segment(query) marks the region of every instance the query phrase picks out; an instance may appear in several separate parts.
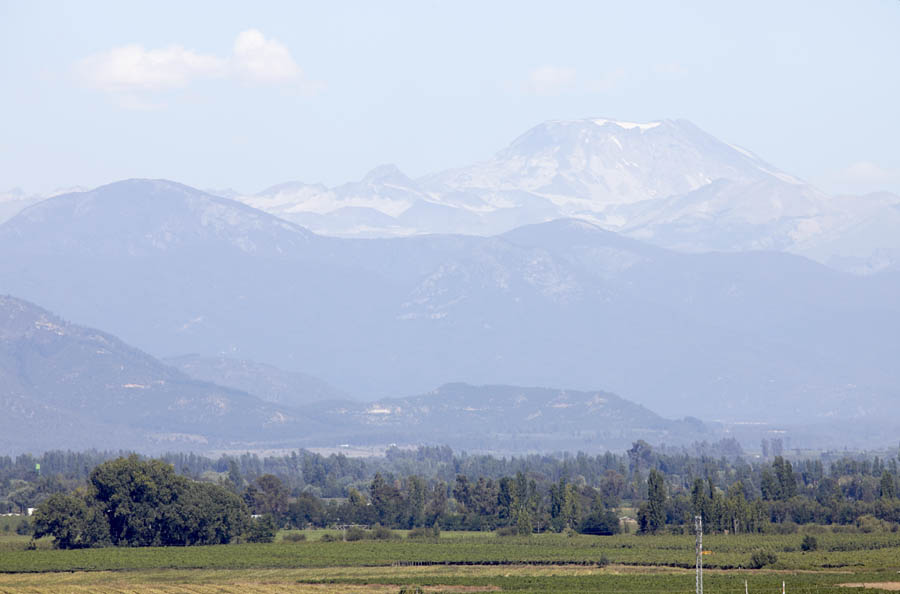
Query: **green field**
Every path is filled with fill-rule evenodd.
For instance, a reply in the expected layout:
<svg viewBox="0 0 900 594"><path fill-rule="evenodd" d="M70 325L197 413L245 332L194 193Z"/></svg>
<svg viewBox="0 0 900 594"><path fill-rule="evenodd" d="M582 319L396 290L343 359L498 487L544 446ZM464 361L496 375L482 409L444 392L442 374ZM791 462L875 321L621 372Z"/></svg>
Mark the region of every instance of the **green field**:
<svg viewBox="0 0 900 594"><path fill-rule="evenodd" d="M527 537L498 537L488 533L442 533L439 539L338 542L320 542L321 535L337 531L306 531L306 541L290 542L280 539L270 544L243 544L173 548L115 548L80 550L3 550L0 554L0 592L280 592L399 592L404 585L417 584L427 592L439 591L590 592L673 593L694 591L694 541L692 536L599 536L544 534ZM821 593L854 591L839 584L900 582L900 533L817 534L818 550L805 552L801 550L802 535L731 536L714 534L703 539L710 554L704 556L706 592L743 592L745 579L750 592L780 592L783 580L789 592ZM774 554L778 560L761 570L747 570L752 552L762 549Z"/></svg>

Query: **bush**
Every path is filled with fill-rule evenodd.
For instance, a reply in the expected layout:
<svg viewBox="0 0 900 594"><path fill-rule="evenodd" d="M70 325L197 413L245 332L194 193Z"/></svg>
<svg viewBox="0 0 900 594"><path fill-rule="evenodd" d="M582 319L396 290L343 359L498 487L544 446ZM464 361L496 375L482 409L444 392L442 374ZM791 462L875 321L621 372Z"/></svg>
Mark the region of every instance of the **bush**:
<svg viewBox="0 0 900 594"><path fill-rule="evenodd" d="M816 551L818 548L818 541L816 537L809 534L804 536L804 537L801 543L801 549L804 551Z"/></svg>
<svg viewBox="0 0 900 594"><path fill-rule="evenodd" d="M797 524L791 521L786 521L779 523L773 523L769 524L766 531L770 533L782 535L795 534L797 533L799 528Z"/></svg>
<svg viewBox="0 0 900 594"><path fill-rule="evenodd" d="M16 533L19 535L29 535L32 533L31 524L27 519L22 519L20 523L16 526Z"/></svg>
<svg viewBox="0 0 900 594"><path fill-rule="evenodd" d="M366 539L368 535L366 530L358 527L350 527L345 530L344 535L344 540L349 542L358 541Z"/></svg>
<svg viewBox="0 0 900 594"><path fill-rule="evenodd" d="M517 527L509 525L511 526L505 526L498 528L495 532L496 535L502 537L514 536L518 534Z"/></svg>
<svg viewBox="0 0 900 594"><path fill-rule="evenodd" d="M749 567L753 569L759 569L768 565L771 565L777 562L777 557L774 553L760 549L753 551L750 560Z"/></svg>
<svg viewBox="0 0 900 594"><path fill-rule="evenodd" d="M869 534L874 532L889 531L890 529L887 523L880 520L871 515L867 514L859 517L856 522L857 529L864 534Z"/></svg>
<svg viewBox="0 0 900 594"><path fill-rule="evenodd" d="M371 538L378 540L388 540L393 539L398 537L390 528L383 526L379 524L375 526L371 533Z"/></svg>
<svg viewBox="0 0 900 594"><path fill-rule="evenodd" d="M407 534L407 539L412 539L439 538L440 531L436 524L432 527L417 527L410 530Z"/></svg>
<svg viewBox="0 0 900 594"><path fill-rule="evenodd" d="M582 534L601 535L613 535L620 533L620 523L619 519L615 513L611 511L597 511L586 517L580 525L579 530Z"/></svg>
<svg viewBox="0 0 900 594"><path fill-rule="evenodd" d="M306 534L299 532L289 532L282 537L285 542L299 542L307 540Z"/></svg>
<svg viewBox="0 0 900 594"><path fill-rule="evenodd" d="M611 563L610 562L609 558L607 557L605 553L602 553L599 560L597 561L597 565L602 568L607 566Z"/></svg>
<svg viewBox="0 0 900 594"><path fill-rule="evenodd" d="M424 590L419 586L403 586L399 592L399 594L424 594Z"/></svg>
<svg viewBox="0 0 900 594"><path fill-rule="evenodd" d="M335 542L339 540L337 537L330 533L326 533L321 536L320 541L321 542Z"/></svg>

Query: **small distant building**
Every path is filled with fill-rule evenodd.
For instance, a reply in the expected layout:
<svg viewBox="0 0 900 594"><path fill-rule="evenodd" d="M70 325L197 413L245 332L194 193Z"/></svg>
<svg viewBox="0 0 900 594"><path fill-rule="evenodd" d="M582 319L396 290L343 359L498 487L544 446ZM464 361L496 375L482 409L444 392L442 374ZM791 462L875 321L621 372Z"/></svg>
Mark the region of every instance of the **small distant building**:
<svg viewBox="0 0 900 594"><path fill-rule="evenodd" d="M26 509L26 515L28 516L32 516L36 508L30 507Z"/></svg>

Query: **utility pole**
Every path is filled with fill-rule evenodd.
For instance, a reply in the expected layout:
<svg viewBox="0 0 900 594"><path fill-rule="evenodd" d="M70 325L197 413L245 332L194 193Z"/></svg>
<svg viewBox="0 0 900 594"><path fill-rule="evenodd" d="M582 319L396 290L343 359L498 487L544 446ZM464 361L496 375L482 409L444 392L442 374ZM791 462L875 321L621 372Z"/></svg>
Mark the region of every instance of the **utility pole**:
<svg viewBox="0 0 900 594"><path fill-rule="evenodd" d="M702 536L703 532L702 523L702 517L698 515L694 519L694 525L696 537L696 594L703 594L702 554L703 554Z"/></svg>

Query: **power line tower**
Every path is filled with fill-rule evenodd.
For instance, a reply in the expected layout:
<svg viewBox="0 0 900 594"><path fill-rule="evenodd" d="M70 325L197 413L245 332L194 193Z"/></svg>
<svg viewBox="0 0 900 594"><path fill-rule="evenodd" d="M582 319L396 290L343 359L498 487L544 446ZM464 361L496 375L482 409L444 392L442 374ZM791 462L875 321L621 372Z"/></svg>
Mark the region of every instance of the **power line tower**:
<svg viewBox="0 0 900 594"><path fill-rule="evenodd" d="M703 572L702 561L703 549L702 538L703 534L702 517L698 515L694 519L694 526L696 537L696 544L695 548L696 556L696 594L703 594Z"/></svg>

